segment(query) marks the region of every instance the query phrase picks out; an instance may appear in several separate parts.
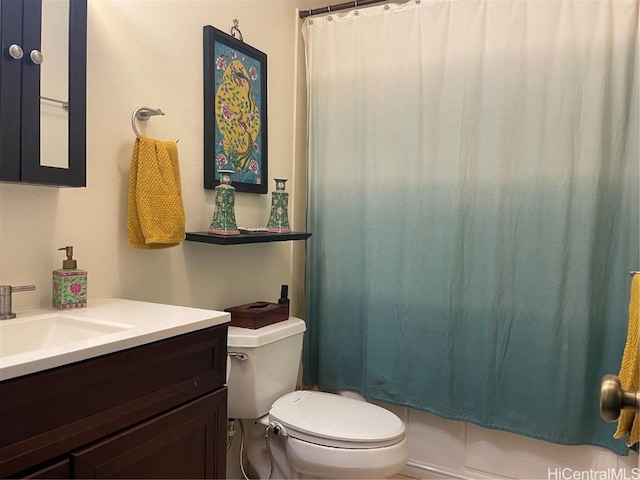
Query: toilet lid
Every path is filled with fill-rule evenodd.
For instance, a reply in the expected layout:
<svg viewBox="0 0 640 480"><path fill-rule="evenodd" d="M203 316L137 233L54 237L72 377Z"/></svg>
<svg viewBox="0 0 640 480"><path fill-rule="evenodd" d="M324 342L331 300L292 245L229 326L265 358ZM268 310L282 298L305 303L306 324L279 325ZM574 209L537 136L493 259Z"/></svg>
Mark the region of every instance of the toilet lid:
<svg viewBox="0 0 640 480"><path fill-rule="evenodd" d="M394 444L403 438L405 429L404 424L395 414L373 404L329 393L310 391L294 391L275 401L269 413L272 420L279 421L286 429L289 436L322 445L350 448L375 448Z"/></svg>

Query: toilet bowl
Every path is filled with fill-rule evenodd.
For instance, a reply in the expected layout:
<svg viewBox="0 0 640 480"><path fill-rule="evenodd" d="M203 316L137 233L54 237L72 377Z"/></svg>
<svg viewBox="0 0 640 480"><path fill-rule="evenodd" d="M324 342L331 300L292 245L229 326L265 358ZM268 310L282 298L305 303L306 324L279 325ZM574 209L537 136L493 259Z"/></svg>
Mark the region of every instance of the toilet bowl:
<svg viewBox="0 0 640 480"><path fill-rule="evenodd" d="M254 330L229 326L228 345L231 367L228 383L228 417L242 420L247 427L247 456L251 469L263 479L271 474L273 478L381 478L390 476L401 470L408 460L408 449L404 424L396 415L381 407L337 394L313 391L295 390L305 325L303 321L293 317L289 320Z"/></svg>
<svg viewBox="0 0 640 480"><path fill-rule="evenodd" d="M382 478L395 474L406 464L408 457L404 424L396 415L378 406L329 393L310 391L295 391L276 400L269 413L270 425L284 429L282 434L288 438L285 444L288 461L294 469L305 474L328 478Z"/></svg>

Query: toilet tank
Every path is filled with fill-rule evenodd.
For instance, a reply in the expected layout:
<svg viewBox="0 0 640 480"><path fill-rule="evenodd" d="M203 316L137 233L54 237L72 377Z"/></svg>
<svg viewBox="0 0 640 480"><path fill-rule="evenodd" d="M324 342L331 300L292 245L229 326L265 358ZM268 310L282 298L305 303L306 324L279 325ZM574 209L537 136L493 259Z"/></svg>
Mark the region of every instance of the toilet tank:
<svg viewBox="0 0 640 480"><path fill-rule="evenodd" d="M301 358L303 336L306 326L304 321L294 316L289 319L257 329L250 329L231 326L228 329L227 349L231 366L229 377L227 382L228 392L228 417L233 418L256 419L268 413L274 401L283 395L295 390Z"/></svg>

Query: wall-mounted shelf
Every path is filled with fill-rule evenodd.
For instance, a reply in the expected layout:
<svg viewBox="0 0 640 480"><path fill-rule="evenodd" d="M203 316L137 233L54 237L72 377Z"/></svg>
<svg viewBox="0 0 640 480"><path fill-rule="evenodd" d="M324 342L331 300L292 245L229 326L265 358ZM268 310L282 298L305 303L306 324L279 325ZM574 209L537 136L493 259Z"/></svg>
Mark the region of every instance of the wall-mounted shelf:
<svg viewBox="0 0 640 480"><path fill-rule="evenodd" d="M235 235L224 235L210 234L206 232L186 232L186 240L191 241L200 242L223 245L229 245L272 242L302 240L307 240L311 235L311 233L301 232L279 233L243 233Z"/></svg>

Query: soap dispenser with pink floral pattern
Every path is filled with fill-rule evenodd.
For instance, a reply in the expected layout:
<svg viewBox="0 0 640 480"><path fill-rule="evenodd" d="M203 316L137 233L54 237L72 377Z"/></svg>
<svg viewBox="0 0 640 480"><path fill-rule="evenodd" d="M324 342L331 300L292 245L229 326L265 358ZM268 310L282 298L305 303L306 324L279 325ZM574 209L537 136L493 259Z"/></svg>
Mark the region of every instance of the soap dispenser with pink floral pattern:
<svg viewBox="0 0 640 480"><path fill-rule="evenodd" d="M53 271L52 290L52 304L54 308L61 309L81 308L87 306L87 271L82 270L77 268L77 262L73 257L73 246L67 246L57 249L66 251L67 259L63 261L63 267Z"/></svg>

